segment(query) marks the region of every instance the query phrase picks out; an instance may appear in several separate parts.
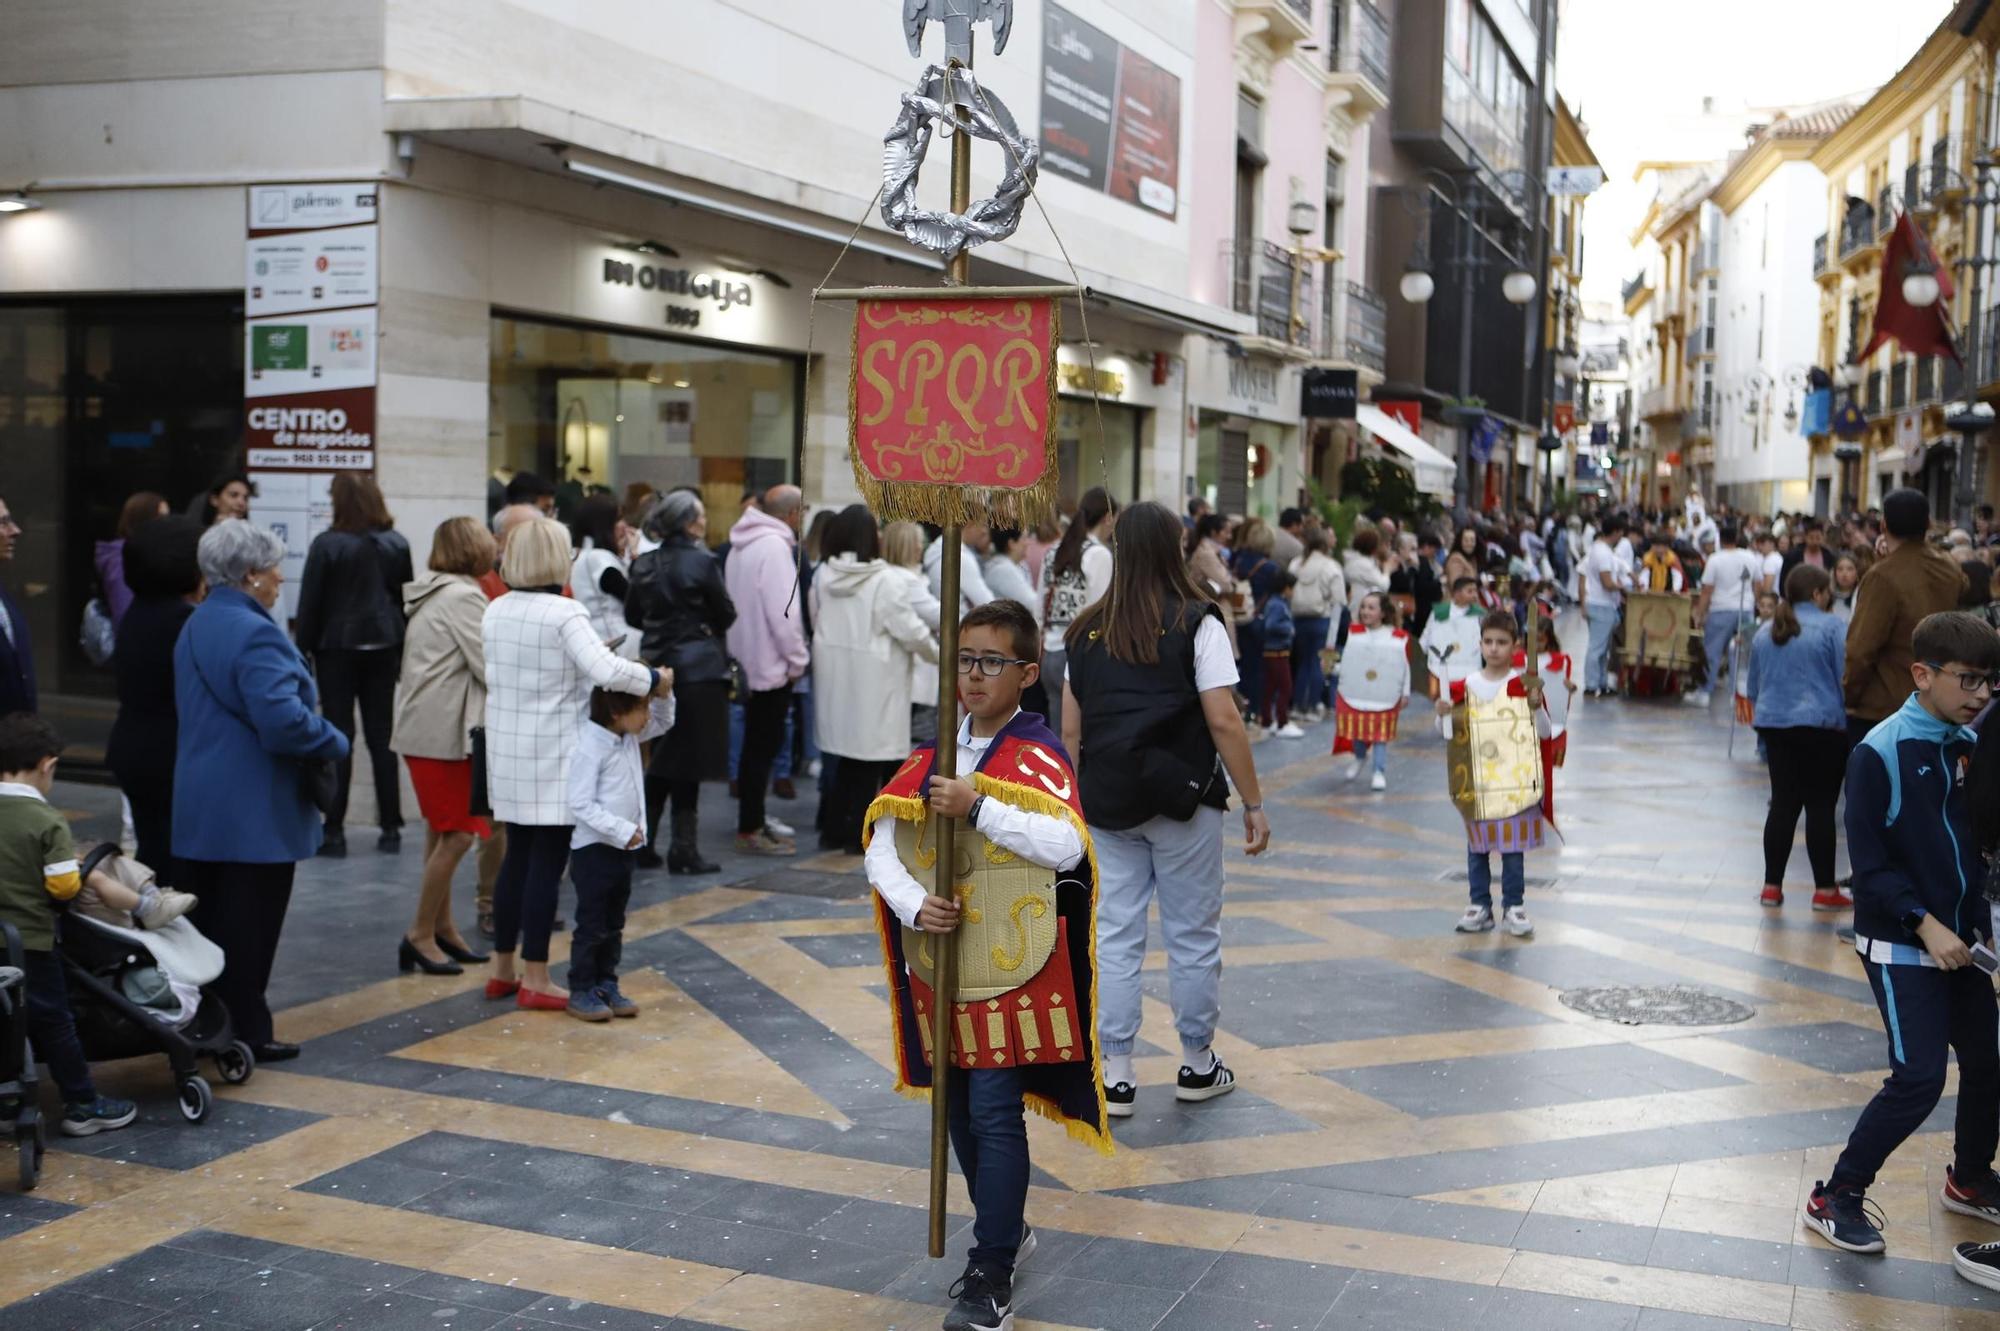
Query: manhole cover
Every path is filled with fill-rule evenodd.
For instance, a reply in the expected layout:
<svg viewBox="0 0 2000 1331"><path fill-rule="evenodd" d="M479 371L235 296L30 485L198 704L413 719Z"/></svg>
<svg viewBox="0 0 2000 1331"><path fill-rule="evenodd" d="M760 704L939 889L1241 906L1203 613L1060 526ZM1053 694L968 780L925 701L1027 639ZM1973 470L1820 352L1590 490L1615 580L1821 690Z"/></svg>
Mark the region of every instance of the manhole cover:
<svg viewBox="0 0 2000 1331"><path fill-rule="evenodd" d="M1634 986L1571 989L1560 994L1562 1004L1585 1014L1630 1025L1659 1024L1682 1026L1704 1026L1739 1023L1755 1015L1754 1008L1719 995L1687 986Z"/></svg>

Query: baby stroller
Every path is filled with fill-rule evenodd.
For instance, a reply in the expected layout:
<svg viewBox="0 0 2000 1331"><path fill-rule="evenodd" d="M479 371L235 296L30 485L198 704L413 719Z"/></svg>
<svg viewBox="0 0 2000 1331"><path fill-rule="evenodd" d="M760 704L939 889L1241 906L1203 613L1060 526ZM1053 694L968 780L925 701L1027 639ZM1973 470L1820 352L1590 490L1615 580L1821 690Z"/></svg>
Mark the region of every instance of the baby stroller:
<svg viewBox="0 0 2000 1331"><path fill-rule="evenodd" d="M237 1037L227 1008L219 997L201 989L220 973L223 954L184 918L157 929L123 928L72 908L63 918L59 947L78 1034L87 1059L96 1062L160 1053L166 1055L177 1083L179 1109L188 1122L201 1123L212 1109L212 1090L197 1070L197 1059L209 1056L224 1083L241 1084L253 1074L255 1062L251 1047ZM150 878L150 871L124 856L115 844L104 844L91 851L81 864L84 881L98 868L124 878L135 887Z"/></svg>
<svg viewBox="0 0 2000 1331"><path fill-rule="evenodd" d="M38 1080L34 1062L28 1051L23 949L19 933L12 924L0 922L0 1105L12 1122L12 1130L19 1152L19 1178L22 1192L31 1191L36 1183L45 1145L45 1131L38 1105Z"/></svg>

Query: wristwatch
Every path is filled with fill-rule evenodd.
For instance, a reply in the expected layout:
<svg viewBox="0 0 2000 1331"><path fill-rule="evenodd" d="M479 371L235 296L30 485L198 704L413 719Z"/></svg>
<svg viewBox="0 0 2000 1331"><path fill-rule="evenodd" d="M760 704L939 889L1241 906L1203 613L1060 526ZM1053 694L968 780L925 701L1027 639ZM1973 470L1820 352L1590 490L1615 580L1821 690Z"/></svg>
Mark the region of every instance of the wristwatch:
<svg viewBox="0 0 2000 1331"><path fill-rule="evenodd" d="M967 820L968 824L976 830L979 813L988 796L981 794L976 796L968 811Z"/></svg>
<svg viewBox="0 0 2000 1331"><path fill-rule="evenodd" d="M1906 930L1913 934L1917 932L1918 928L1927 915L1926 911L1920 907L1907 912L1900 917L1899 921Z"/></svg>

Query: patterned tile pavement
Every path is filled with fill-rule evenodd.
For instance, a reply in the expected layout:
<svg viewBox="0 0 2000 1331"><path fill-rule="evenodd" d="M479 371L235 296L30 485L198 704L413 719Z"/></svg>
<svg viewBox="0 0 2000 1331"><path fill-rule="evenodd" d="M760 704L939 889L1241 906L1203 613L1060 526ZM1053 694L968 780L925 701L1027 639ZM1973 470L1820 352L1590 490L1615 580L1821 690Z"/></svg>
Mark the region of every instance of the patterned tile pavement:
<svg viewBox="0 0 2000 1331"><path fill-rule="evenodd" d="M1236 1095L1195 1107L1172 1100L1173 1056L1143 1044L1138 1110L1105 1160L1031 1120L1036 1169L1029 1210L1043 1243L1020 1277L1020 1327L1153 1331L1339 1328L2000 1328L2000 1298L1953 1276L1950 1245L1991 1231L1938 1205L1951 1100L1893 1162L1873 1194L1889 1218L1887 1257L1842 1255L1801 1232L1796 1209L1885 1070L1884 1038L1858 966L1800 894L1780 913L1755 905L1765 777L1723 714L1641 702L1582 705L1558 795L1564 843L1530 858L1533 940L1452 933L1465 888L1462 843L1434 739L1400 744L1385 795L1334 779L1326 729L1258 746L1278 840L1270 856L1229 859L1222 1052L1244 1079ZM180 1122L159 1059L105 1067L104 1084L144 1103L134 1130L52 1148L40 1190L0 1193L0 1328L640 1328L853 1331L936 1326L957 1263L924 1256L925 1112L890 1092L883 987L856 861L818 856L775 866L728 856L724 874L696 882L642 874L626 955L641 1020L596 1027L483 1002L480 977L396 976L388 958L416 890L416 855L375 856L357 833L354 858L304 867L274 986L281 1035L307 1042L304 1058L225 1089L208 1124ZM1715 1029L1616 1025L1564 1007L1563 988L1628 983L1690 983L1754 1007L1749 1022ZM1171 1045L1162 959L1151 958L1146 1029ZM103 792L64 789L87 834L105 827ZM731 812L715 798L704 820L719 847ZM810 792L778 813L810 824Z"/></svg>

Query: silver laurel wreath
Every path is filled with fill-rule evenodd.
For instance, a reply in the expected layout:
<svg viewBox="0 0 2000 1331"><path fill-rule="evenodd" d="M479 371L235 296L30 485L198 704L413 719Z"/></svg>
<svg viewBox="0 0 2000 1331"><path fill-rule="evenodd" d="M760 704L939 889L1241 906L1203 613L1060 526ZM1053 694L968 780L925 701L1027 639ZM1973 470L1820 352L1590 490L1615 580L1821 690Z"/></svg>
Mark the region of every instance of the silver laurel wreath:
<svg viewBox="0 0 2000 1331"><path fill-rule="evenodd" d="M1039 159L1039 143L1022 135L1011 113L997 97L981 89L968 69L934 66L927 67L914 91L901 95L902 111L884 138L884 194L881 211L885 223L912 243L949 259L977 244L1006 239L1017 229L1024 204L1035 185ZM1002 145L1008 159L997 193L973 203L964 215L921 208L916 203L917 179L936 125L954 115L954 104L964 110L968 123L958 131Z"/></svg>

